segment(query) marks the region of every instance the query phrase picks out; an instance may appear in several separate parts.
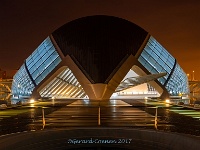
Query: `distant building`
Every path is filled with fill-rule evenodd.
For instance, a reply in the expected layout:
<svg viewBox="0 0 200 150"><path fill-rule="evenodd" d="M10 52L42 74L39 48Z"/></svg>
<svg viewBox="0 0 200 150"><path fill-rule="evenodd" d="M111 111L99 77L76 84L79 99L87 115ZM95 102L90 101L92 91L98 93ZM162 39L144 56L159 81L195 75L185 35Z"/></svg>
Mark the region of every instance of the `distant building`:
<svg viewBox="0 0 200 150"><path fill-rule="evenodd" d="M17 97L26 96L38 97L73 98L81 98L88 97L91 99L108 99L119 90L127 89L129 85L133 86L148 82L148 89L155 89L163 98L171 95L188 94L189 92L187 76L179 65L174 57L153 37L147 32L135 24L121 18L99 15L101 16L92 16L80 18L70 22L64 25L55 31L45 39L25 61L17 73L15 74L12 86L12 94ZM129 76L127 80L124 78L130 71L134 72L134 76Z"/></svg>

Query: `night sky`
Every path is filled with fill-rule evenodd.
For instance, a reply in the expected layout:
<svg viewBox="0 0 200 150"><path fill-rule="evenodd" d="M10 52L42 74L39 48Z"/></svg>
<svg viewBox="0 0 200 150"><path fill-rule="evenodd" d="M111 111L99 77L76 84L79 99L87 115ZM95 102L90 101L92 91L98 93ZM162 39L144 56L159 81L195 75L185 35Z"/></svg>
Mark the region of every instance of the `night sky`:
<svg viewBox="0 0 200 150"><path fill-rule="evenodd" d="M43 40L55 30L66 23L77 18L94 15L108 15L123 18L132 22L138 25L147 31L176 58L178 62L185 72L191 76L194 69L195 73L195 79L200 80L200 0L0 0L0 68L3 70L7 70L8 74L12 70L18 69L24 61L35 49Z"/></svg>

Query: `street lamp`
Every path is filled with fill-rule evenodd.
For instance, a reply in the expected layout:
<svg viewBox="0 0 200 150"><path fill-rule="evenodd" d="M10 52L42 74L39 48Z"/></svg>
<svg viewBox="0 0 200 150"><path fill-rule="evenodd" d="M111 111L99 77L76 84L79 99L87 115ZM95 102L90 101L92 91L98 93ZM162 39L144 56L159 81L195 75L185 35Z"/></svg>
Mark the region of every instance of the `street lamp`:
<svg viewBox="0 0 200 150"><path fill-rule="evenodd" d="M44 107L42 107L42 116L43 128L43 130L46 124L45 121L45 116Z"/></svg>
<svg viewBox="0 0 200 150"><path fill-rule="evenodd" d="M194 70L193 73L193 82L195 78L194 77Z"/></svg>
<svg viewBox="0 0 200 150"><path fill-rule="evenodd" d="M188 80L190 80L189 75L190 74L187 74Z"/></svg>

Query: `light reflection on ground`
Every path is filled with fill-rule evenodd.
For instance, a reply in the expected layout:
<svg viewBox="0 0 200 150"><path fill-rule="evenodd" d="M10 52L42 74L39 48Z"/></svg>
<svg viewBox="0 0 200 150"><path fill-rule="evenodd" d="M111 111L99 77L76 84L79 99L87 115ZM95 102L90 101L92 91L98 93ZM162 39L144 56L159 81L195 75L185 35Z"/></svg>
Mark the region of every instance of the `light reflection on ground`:
<svg viewBox="0 0 200 150"><path fill-rule="evenodd" d="M196 135L200 135L200 111L188 108L184 108L180 106L174 106L163 102L159 102L151 100L135 100L131 99L123 100L98 101L80 100L56 100L55 98L54 102L50 101L42 101L32 104L25 105L9 108L5 110L0 110L0 135L9 133L27 131L32 131L54 129L74 127L94 127L98 126L105 127L114 127L137 128L143 128L156 130L160 130L185 133Z"/></svg>

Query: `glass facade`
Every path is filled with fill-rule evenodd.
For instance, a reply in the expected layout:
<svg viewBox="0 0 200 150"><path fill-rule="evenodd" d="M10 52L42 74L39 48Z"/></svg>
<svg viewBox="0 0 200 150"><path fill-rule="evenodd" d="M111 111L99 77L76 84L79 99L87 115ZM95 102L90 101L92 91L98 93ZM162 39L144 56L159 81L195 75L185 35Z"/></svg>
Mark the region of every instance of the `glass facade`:
<svg viewBox="0 0 200 150"><path fill-rule="evenodd" d="M45 39L38 47L26 60L26 64L29 71L36 85L37 85L53 70L61 61L61 59L58 54L49 37Z"/></svg>
<svg viewBox="0 0 200 150"><path fill-rule="evenodd" d="M15 75L13 79L12 86L12 94L14 97L18 97L19 98L21 96L29 96L31 95L33 90L35 87L35 86L32 81L29 75L28 74L24 64L23 64L16 74Z"/></svg>
<svg viewBox="0 0 200 150"><path fill-rule="evenodd" d="M36 49L26 60L25 62L20 69L16 74L14 77L14 79L12 87L12 93L13 95L17 95L30 96L31 95L34 88L61 62L61 59L58 54L49 37L47 37Z"/></svg>
<svg viewBox="0 0 200 150"><path fill-rule="evenodd" d="M86 95L83 89L80 84L75 77L69 68L66 68L50 82L40 91L40 95L43 97L47 97L62 98L84 98Z"/></svg>
<svg viewBox="0 0 200 150"><path fill-rule="evenodd" d="M179 65L177 63L175 67L175 68L169 80L166 85L166 87L171 95L176 95L183 94L187 93L185 94L189 93L188 77L187 76L183 71Z"/></svg>
<svg viewBox="0 0 200 150"><path fill-rule="evenodd" d="M163 72L167 73L167 75L158 79L159 82L166 87L166 88L171 95L176 95L180 93L188 93L188 82L186 74L184 72L176 62L175 58L170 54L167 51L164 47L160 44L151 36L139 58L138 59L138 60L149 72L153 74ZM177 87L178 85L178 89Z"/></svg>
<svg viewBox="0 0 200 150"><path fill-rule="evenodd" d="M12 95L19 98L22 96L31 96L32 93L35 87L39 85L53 70L62 60L61 59L50 38L48 36L36 49L26 60L14 77L12 85ZM138 60L148 71L152 74L166 73L166 75L158 79L157 79L167 90L171 95L187 94L189 93L188 82L187 76L181 68L177 63L175 59L172 55L168 53L166 49L163 47L151 36L148 41ZM43 88L39 93L41 97L69 98L83 98L87 96L85 92L82 87L73 74L69 68L65 67L65 69ZM69 66L66 63L65 66Z"/></svg>

